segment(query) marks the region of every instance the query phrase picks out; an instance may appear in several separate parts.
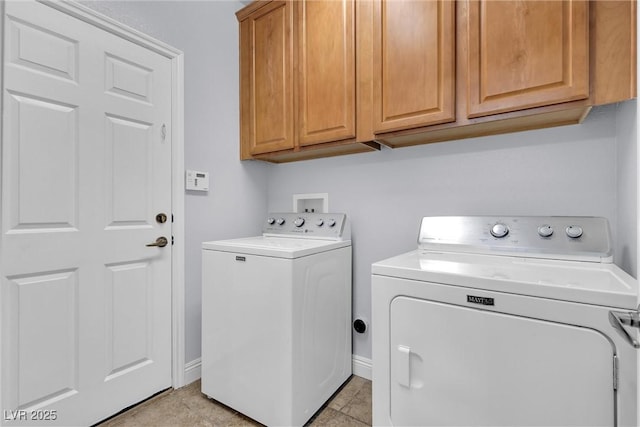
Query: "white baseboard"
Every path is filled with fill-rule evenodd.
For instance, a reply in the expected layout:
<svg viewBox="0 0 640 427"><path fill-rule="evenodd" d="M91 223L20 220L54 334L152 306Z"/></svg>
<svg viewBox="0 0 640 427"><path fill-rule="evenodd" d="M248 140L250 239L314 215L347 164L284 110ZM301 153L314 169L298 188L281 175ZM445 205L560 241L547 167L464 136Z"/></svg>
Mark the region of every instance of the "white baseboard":
<svg viewBox="0 0 640 427"><path fill-rule="evenodd" d="M373 379L372 378L372 360L356 355L352 355L352 366L353 374L369 380Z"/></svg>
<svg viewBox="0 0 640 427"><path fill-rule="evenodd" d="M372 360L356 355L352 355L352 368L353 374L369 380L372 380ZM184 386L188 385L201 378L201 358L186 363L184 370Z"/></svg>
<svg viewBox="0 0 640 427"><path fill-rule="evenodd" d="M184 386L188 385L201 378L201 357L185 364L184 373Z"/></svg>

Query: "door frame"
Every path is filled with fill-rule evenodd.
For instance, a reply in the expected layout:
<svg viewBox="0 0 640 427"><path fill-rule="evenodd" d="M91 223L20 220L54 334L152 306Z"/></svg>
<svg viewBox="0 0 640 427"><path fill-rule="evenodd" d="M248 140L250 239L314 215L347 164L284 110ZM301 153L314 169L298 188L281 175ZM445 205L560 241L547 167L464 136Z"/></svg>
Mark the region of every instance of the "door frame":
<svg viewBox="0 0 640 427"><path fill-rule="evenodd" d="M172 147L171 151L172 163L171 206L173 217L172 237L174 242L172 250L171 304L172 344L171 354L172 378L172 388L179 388L185 385L185 267L184 258L185 254L184 211L184 65L184 55L182 51L127 26L92 9L71 0L35 0L43 4L133 43L168 58L171 62L171 135ZM4 28L5 0L0 0L0 91L0 105L4 105L4 82L3 78L4 64ZM3 114L0 118L0 166L2 159ZM2 320L0 316L0 342L2 342ZM0 197L2 189L1 174L0 175ZM2 217L0 208L0 224L2 224ZM0 364L2 361L2 354L0 350ZM0 392L0 402L2 397Z"/></svg>

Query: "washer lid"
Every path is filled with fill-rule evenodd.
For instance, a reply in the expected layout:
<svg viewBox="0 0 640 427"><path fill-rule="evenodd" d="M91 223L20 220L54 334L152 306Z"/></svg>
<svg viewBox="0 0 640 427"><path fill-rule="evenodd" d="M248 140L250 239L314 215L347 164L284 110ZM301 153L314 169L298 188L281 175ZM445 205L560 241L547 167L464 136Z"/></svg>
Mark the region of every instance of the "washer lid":
<svg viewBox="0 0 640 427"><path fill-rule="evenodd" d="M540 259L520 257L438 252L417 250L372 264L372 274L378 275L503 292L552 299L630 309L635 309L638 284L636 280L614 264Z"/></svg>
<svg viewBox="0 0 640 427"><path fill-rule="evenodd" d="M293 259L352 245L351 240L338 241L319 240L304 238L292 238L265 236L256 236L252 237L217 241L203 242L201 247L205 250L209 250L239 253L250 255L255 255Z"/></svg>

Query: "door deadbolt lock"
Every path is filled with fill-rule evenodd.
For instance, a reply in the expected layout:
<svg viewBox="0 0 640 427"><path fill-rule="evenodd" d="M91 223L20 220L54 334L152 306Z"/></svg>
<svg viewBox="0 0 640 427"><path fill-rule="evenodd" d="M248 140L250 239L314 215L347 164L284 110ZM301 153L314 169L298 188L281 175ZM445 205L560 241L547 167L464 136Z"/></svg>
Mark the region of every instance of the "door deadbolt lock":
<svg viewBox="0 0 640 427"><path fill-rule="evenodd" d="M164 247L168 244L168 240L166 237L162 236L160 237L158 237L155 242L145 245L148 247Z"/></svg>
<svg viewBox="0 0 640 427"><path fill-rule="evenodd" d="M162 224L166 222L167 220L167 215L164 213L158 213L155 218L158 223Z"/></svg>

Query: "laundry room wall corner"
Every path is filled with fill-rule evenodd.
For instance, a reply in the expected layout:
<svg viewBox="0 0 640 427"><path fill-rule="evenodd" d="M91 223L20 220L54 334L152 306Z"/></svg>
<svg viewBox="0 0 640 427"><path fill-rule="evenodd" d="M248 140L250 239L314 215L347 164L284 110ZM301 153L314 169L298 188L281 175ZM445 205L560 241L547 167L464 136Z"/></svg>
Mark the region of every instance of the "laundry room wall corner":
<svg viewBox="0 0 640 427"><path fill-rule="evenodd" d="M614 233L614 262L637 279L637 259L638 255L637 246L637 235L638 229L637 218L638 210L637 206L638 202L637 148L637 99L617 104L616 111L616 136L617 164L616 172L617 186L616 203L617 229Z"/></svg>

